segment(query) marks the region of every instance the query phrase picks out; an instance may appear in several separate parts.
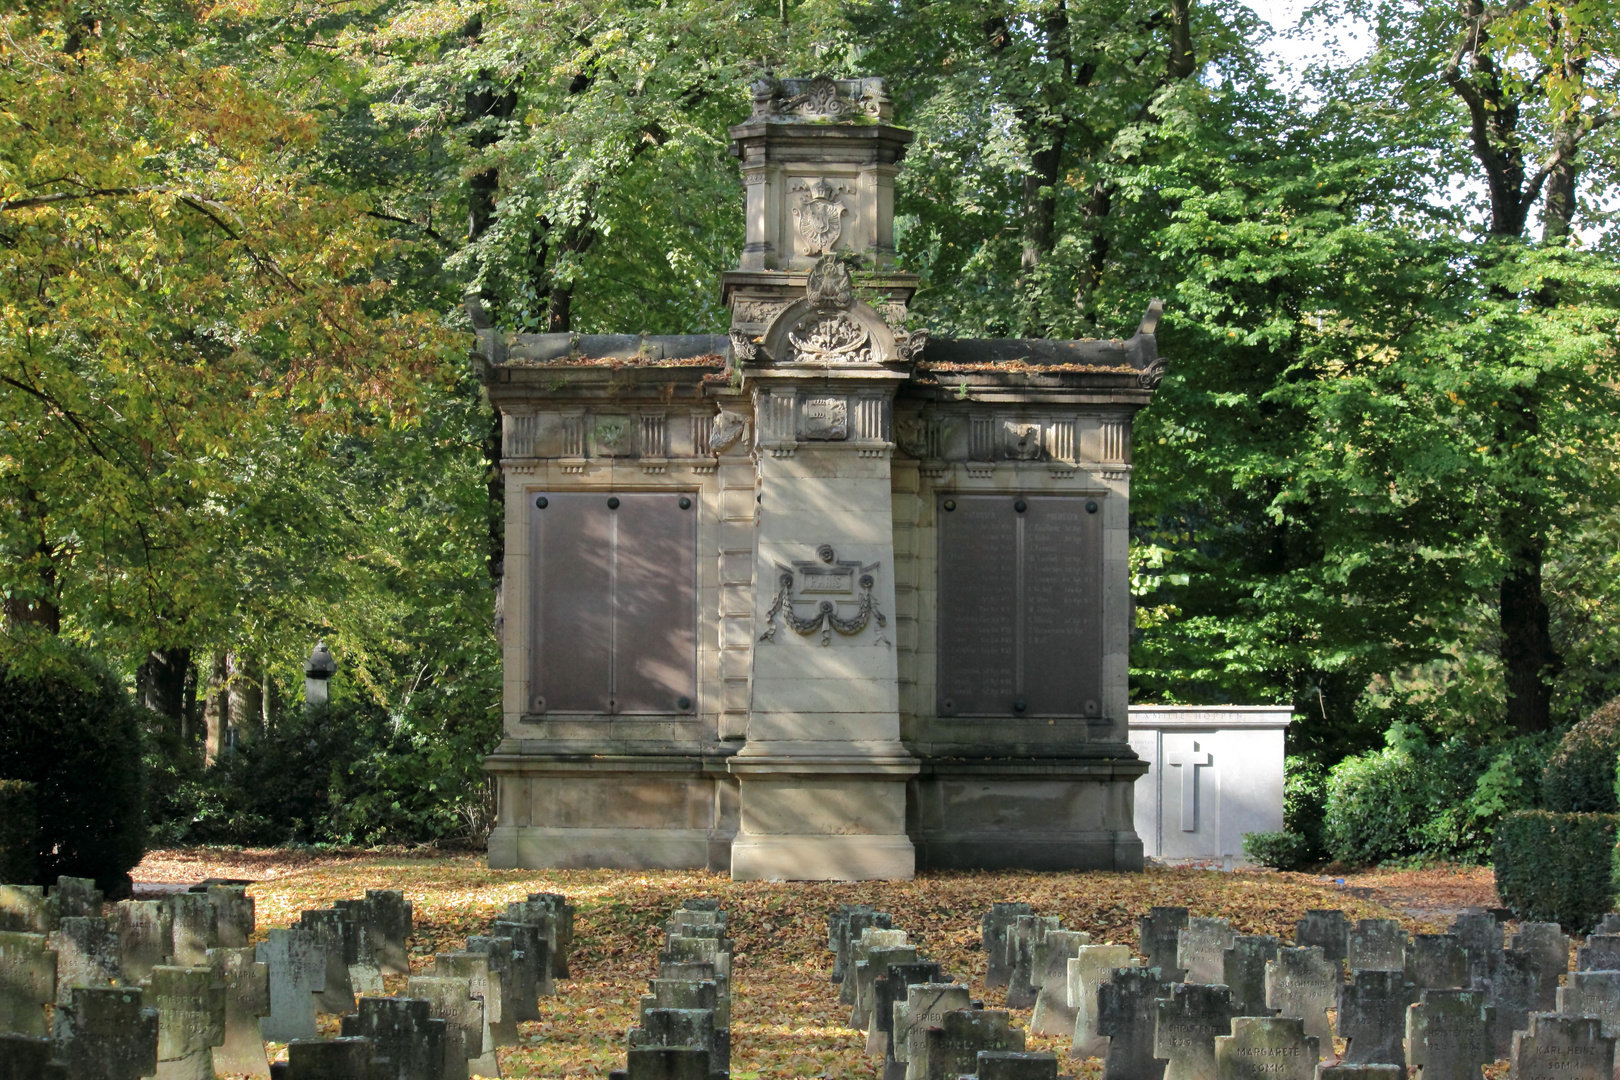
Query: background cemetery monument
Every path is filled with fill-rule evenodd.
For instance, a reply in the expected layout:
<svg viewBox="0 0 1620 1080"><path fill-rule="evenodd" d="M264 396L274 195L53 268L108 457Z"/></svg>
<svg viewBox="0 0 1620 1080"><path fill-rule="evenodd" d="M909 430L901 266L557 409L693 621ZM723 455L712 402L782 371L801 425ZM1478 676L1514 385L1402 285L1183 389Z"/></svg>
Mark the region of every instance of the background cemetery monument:
<svg viewBox="0 0 1620 1080"><path fill-rule="evenodd" d="M728 336L505 334L471 302L489 399L502 416L507 538L502 603L505 738L486 764L497 780L499 811L488 849L493 867L727 867L736 879L907 878L919 867L1139 869L1144 852L1133 822L1133 785L1148 767L1128 743L1130 423L1165 371L1155 345L1156 303L1130 340L932 339L907 316L918 278L894 267L893 185L912 133L895 126L881 79L760 80L751 117L729 131L746 187L746 247L720 287L733 318Z"/></svg>

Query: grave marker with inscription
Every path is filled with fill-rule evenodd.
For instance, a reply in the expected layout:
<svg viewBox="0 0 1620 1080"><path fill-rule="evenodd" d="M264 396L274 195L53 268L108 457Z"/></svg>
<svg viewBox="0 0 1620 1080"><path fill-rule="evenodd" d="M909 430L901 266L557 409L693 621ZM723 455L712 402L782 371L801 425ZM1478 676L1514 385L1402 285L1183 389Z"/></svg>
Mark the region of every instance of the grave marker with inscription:
<svg viewBox="0 0 1620 1080"><path fill-rule="evenodd" d="M1215 1059L1217 1080L1314 1080L1320 1052L1319 1039L1305 1033L1303 1022L1296 1018L1268 1017L1238 1017L1231 1020L1231 1034L1215 1038Z"/></svg>
<svg viewBox="0 0 1620 1080"><path fill-rule="evenodd" d="M1556 1011L1563 1015L1592 1017L1599 1020L1604 1034L1610 1036L1620 1036L1620 971L1576 971L1568 973L1566 985L1558 988L1556 994Z"/></svg>
<svg viewBox="0 0 1620 1080"><path fill-rule="evenodd" d="M1373 969L1352 971L1350 982L1340 987L1336 1023L1338 1035L1349 1042L1344 1061L1351 1064L1388 1064L1405 1068L1407 1063L1404 1042L1407 1009L1414 993L1405 981L1402 971Z"/></svg>
<svg viewBox="0 0 1620 1080"><path fill-rule="evenodd" d="M1107 1056L1108 1040L1099 1030L1098 991L1110 978L1116 969L1133 967L1140 963L1131 953L1129 946L1113 945L1082 945L1067 963L1066 997L1076 1017L1070 1051L1070 1057L1081 1059Z"/></svg>
<svg viewBox="0 0 1620 1080"><path fill-rule="evenodd" d="M1482 1080L1481 1067L1497 1060L1492 1045L1493 1010L1485 1003L1485 993L1475 990L1430 990L1422 992L1419 1002L1408 1007L1406 1040L1408 1064L1418 1068L1420 1080Z"/></svg>
<svg viewBox="0 0 1620 1080"><path fill-rule="evenodd" d="M1280 944L1276 937L1268 935L1236 935L1232 946L1223 952L1223 976L1219 981L1230 989L1234 1015L1251 1016L1268 1016L1273 1014L1267 1005L1267 965L1279 956Z"/></svg>
<svg viewBox="0 0 1620 1080"><path fill-rule="evenodd" d="M1586 1017L1568 1017L1538 1012L1530 1017L1527 1031L1519 1031L1513 1035L1510 1053L1510 1080L1613 1080L1615 1060L1615 1038L1603 1034L1597 1019Z"/></svg>
<svg viewBox="0 0 1620 1080"><path fill-rule="evenodd" d="M1231 947L1237 935L1227 920L1216 918L1192 917L1180 932L1177 954L1177 966L1185 971L1185 981L1192 983L1221 984L1225 976L1225 951Z"/></svg>
<svg viewBox="0 0 1620 1080"><path fill-rule="evenodd" d="M1154 969L1125 968L1115 970L1108 981L1098 988L1098 1032L1108 1041L1102 1080L1162 1080L1166 1062L1155 1056L1159 996L1163 988Z"/></svg>
<svg viewBox="0 0 1620 1080"><path fill-rule="evenodd" d="M1157 1022L1154 1039L1154 1056L1165 1061L1164 1080L1215 1080L1214 1038L1231 1033L1231 1018L1238 1015L1227 986L1182 983L1170 985L1168 995L1157 1003Z"/></svg>
<svg viewBox="0 0 1620 1080"><path fill-rule="evenodd" d="M1359 919L1347 938L1347 965L1353 970L1404 970L1407 934L1397 921L1389 919Z"/></svg>
<svg viewBox="0 0 1620 1080"><path fill-rule="evenodd" d="M1279 1016L1298 1018L1303 1022L1305 1032L1315 1038L1325 1054L1332 1055L1333 1041L1327 1011L1338 1007L1338 993L1342 983L1340 963L1323 958L1321 947L1281 948L1275 958L1267 963L1265 973L1265 1000L1268 1007Z"/></svg>

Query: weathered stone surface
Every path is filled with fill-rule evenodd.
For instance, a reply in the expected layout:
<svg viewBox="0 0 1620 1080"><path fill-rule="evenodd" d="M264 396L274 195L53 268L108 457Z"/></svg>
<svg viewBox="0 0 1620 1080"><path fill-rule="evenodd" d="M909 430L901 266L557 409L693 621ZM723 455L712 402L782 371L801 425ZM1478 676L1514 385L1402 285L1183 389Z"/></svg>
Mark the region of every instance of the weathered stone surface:
<svg viewBox="0 0 1620 1080"><path fill-rule="evenodd" d="M1514 1033L1510 1053L1510 1077L1514 1080L1613 1080L1615 1059L1615 1039L1602 1033L1599 1021L1589 1017L1568 1017L1539 1013L1531 1016L1528 1030Z"/></svg>
<svg viewBox="0 0 1620 1080"><path fill-rule="evenodd" d="M1223 952L1223 976L1219 981L1230 989L1233 1015L1252 1016L1267 1016L1272 1015L1266 1004L1266 965L1279 955L1280 943L1276 937L1268 935L1239 935L1234 938L1232 946Z"/></svg>
<svg viewBox="0 0 1620 1080"><path fill-rule="evenodd" d="M1543 987L1543 971L1535 955L1510 949L1504 951L1485 990L1485 1002L1493 1010L1492 1045L1497 1058L1505 1058L1510 1050L1513 1033L1528 1026L1530 1012L1540 1011L1543 1000L1549 1008L1556 1001L1556 982L1553 987Z"/></svg>
<svg viewBox="0 0 1620 1080"><path fill-rule="evenodd" d="M43 1038L47 1032L45 1006L56 1002L57 953L48 947L48 938L43 934L0 931L0 1033Z"/></svg>
<svg viewBox="0 0 1620 1080"><path fill-rule="evenodd" d="M1412 937L1406 947L1404 967L1406 981L1417 990L1436 989L1469 988L1471 975L1468 954L1460 938L1451 934L1417 934Z"/></svg>
<svg viewBox="0 0 1620 1080"><path fill-rule="evenodd" d="M79 988L73 989L66 1003L58 1006L54 1015L52 1038L55 1056L74 1080L133 1080L156 1075L158 1068L159 1011L145 1006L140 988Z"/></svg>
<svg viewBox="0 0 1620 1080"><path fill-rule="evenodd" d="M1484 992L1476 990L1430 990L1422 992L1419 1002L1408 1007L1406 1037L1408 1064L1419 1068L1421 1080L1481 1080L1481 1066L1496 1061L1491 1038L1492 1012L1485 1002Z"/></svg>
<svg viewBox="0 0 1620 1080"><path fill-rule="evenodd" d="M466 951L487 953L490 957L490 970L500 983L504 1022L510 1026L510 1037L515 1043L517 1035L515 1024L519 1022L538 1020L538 988L535 984L526 958L510 938L476 935L466 937Z"/></svg>
<svg viewBox="0 0 1620 1080"><path fill-rule="evenodd" d="M342 1036L363 1037L371 1041L374 1080L441 1080L445 1056L446 1020L433 1016L430 1002L422 999L366 997L359 1000L357 1013L342 1017Z"/></svg>
<svg viewBox="0 0 1620 1080"><path fill-rule="evenodd" d="M381 973L410 975L408 945L413 932L413 920L411 904L400 890L367 889L364 900L339 900L333 905L362 927L362 941L366 947L363 958L378 968Z"/></svg>
<svg viewBox="0 0 1620 1080"><path fill-rule="evenodd" d="M48 901L43 886L31 886L0 884L0 932L47 934L54 930L57 917L55 907Z"/></svg>
<svg viewBox="0 0 1620 1080"><path fill-rule="evenodd" d="M1046 934L1060 928L1060 919L1054 916L1019 915L1008 933L1006 945L1010 970L1005 1004L1010 1008L1033 1008L1039 989L1034 976L1035 953Z"/></svg>
<svg viewBox="0 0 1620 1080"><path fill-rule="evenodd" d="M1613 1037L1620 1036L1620 971L1576 971L1568 973L1566 985L1556 990L1556 1011L1561 1015L1594 1017L1599 1020L1604 1035Z"/></svg>
<svg viewBox="0 0 1620 1080"><path fill-rule="evenodd" d="M991 910L981 918L981 944L988 963L984 986L988 988L1007 986L1012 970L1007 951L1009 931L1019 916L1032 915L1034 910L1030 904L1021 902L993 902Z"/></svg>
<svg viewBox="0 0 1620 1080"><path fill-rule="evenodd" d="M172 940L172 916L170 906L165 901L140 901L126 900L115 905L113 919L119 943L121 971L127 982L141 982L148 978L153 967L169 963Z"/></svg>
<svg viewBox="0 0 1620 1080"><path fill-rule="evenodd" d="M555 893L530 893L525 901L508 904L507 919L544 926L549 915L552 925L550 935L552 971L554 978L567 978L569 955L572 949L574 926L574 908L564 895Z"/></svg>
<svg viewBox="0 0 1620 1080"><path fill-rule="evenodd" d="M835 956L830 981L840 983L844 980L851 945L867 927L889 928L893 925L890 913L877 911L872 905L856 904L841 904L837 910L829 914L828 935L828 948Z"/></svg>
<svg viewBox="0 0 1620 1080"><path fill-rule="evenodd" d="M48 1038L0 1033L0 1080L70 1080L62 1066L53 1064L51 1060L52 1048Z"/></svg>
<svg viewBox="0 0 1620 1080"><path fill-rule="evenodd" d="M712 982L716 985L717 1009L717 1025L729 1028L731 1003L730 983L728 978L716 973L712 964L660 964L657 978L688 982Z"/></svg>
<svg viewBox="0 0 1620 1080"><path fill-rule="evenodd" d="M648 1046L667 1047L696 1047L707 1051L711 1074L723 1074L729 1070L729 1034L715 1027L713 1011L706 1010L659 1008L647 1010L641 1017L641 1024L630 1029L626 1040L630 1048Z"/></svg>
<svg viewBox="0 0 1620 1080"><path fill-rule="evenodd" d="M1214 1042L1215 1036L1230 1034L1231 1020L1237 1013L1228 988L1223 985L1183 983L1170 985L1168 995L1157 1002L1157 1022L1154 1039L1154 1056L1165 1061L1164 1080L1215 1080Z"/></svg>
<svg viewBox="0 0 1620 1080"><path fill-rule="evenodd" d="M316 1038L316 996L323 991L328 967L326 952L307 928L271 928L266 940L256 947L256 959L267 966L270 1010L260 1023L265 1040L280 1042Z"/></svg>
<svg viewBox="0 0 1620 1080"><path fill-rule="evenodd" d="M916 961L892 964L874 980L871 1015L866 1049L869 1055L883 1058L886 1062L896 1060L893 1047L894 1005L906 1001L908 987L912 985L950 983L937 961Z"/></svg>
<svg viewBox="0 0 1620 1080"><path fill-rule="evenodd" d="M1156 969L1122 968L1114 971L1109 980L1098 988L1098 1033L1108 1040L1102 1080L1162 1080L1166 1063L1154 1056L1159 995L1162 989Z"/></svg>
<svg viewBox="0 0 1620 1080"><path fill-rule="evenodd" d="M372 1048L370 1040L360 1037L341 1037L333 1039L300 1039L288 1043L288 1080L376 1080L372 1062Z"/></svg>
<svg viewBox="0 0 1620 1080"><path fill-rule="evenodd" d="M863 963L872 949L905 946L907 942L907 933L903 930L869 927L862 930L859 937L852 943L846 962L845 977L840 986L840 1001L853 1007L856 1003L859 964ZM707 955L694 955L692 959L708 959ZM670 945L683 944L683 939L678 939ZM710 943L710 952L714 951L715 945ZM724 973L729 974L729 966ZM671 955L667 950L665 955Z"/></svg>
<svg viewBox="0 0 1620 1080"><path fill-rule="evenodd" d="M95 887L94 879L59 876L56 885L49 890L49 897L54 903L58 917L102 918L103 893Z"/></svg>
<svg viewBox="0 0 1620 1080"><path fill-rule="evenodd" d="M977 1056L975 1080L1056 1080L1058 1073L1058 1060L1054 1054L1008 1051L980 1051Z"/></svg>
<svg viewBox="0 0 1620 1080"><path fill-rule="evenodd" d="M153 968L145 1003L157 1009L159 1015L158 1080L212 1080L216 1072L212 1049L224 1042L226 1013L225 988L211 967L189 968L161 965Z"/></svg>
<svg viewBox="0 0 1620 1080"><path fill-rule="evenodd" d="M207 889L206 896L215 909L218 948L247 948L255 928L255 900L246 895L246 886L212 885Z"/></svg>
<svg viewBox="0 0 1620 1080"><path fill-rule="evenodd" d="M1504 930L1497 918L1489 912L1475 909L1465 912L1457 917L1448 929L1461 940L1469 957L1471 986L1481 989L1494 973L1504 948Z"/></svg>
<svg viewBox="0 0 1620 1080"><path fill-rule="evenodd" d="M462 951L436 954L434 974L441 977L464 979L470 983L470 994L484 1002L481 1051L468 1068L473 1075L499 1076L496 1051L499 1046L509 1045L516 1035L516 1027L506 1019L499 980L490 969L488 954Z"/></svg>
<svg viewBox="0 0 1620 1080"><path fill-rule="evenodd" d="M65 1004L72 987L107 987L118 982L120 974L119 944L116 934L104 918L75 916L61 919L57 931L50 936L50 941L57 954L57 1003Z"/></svg>
<svg viewBox="0 0 1620 1080"><path fill-rule="evenodd" d="M1224 954L1236 938L1236 933L1227 920L1215 918L1192 917L1185 928L1180 930L1176 965L1185 972L1185 981L1189 983L1220 984L1224 978Z"/></svg>
<svg viewBox="0 0 1620 1080"><path fill-rule="evenodd" d="M1358 1064L1342 1063L1334 1065L1319 1064L1317 1068L1316 1080L1406 1080L1406 1071L1404 1067L1388 1064L1362 1063Z"/></svg>
<svg viewBox="0 0 1620 1080"><path fill-rule="evenodd" d="M1219 1080L1313 1080L1320 1053L1320 1045L1316 1037L1306 1034L1301 1019L1278 1017L1238 1017L1231 1020L1231 1034L1215 1038L1215 1056L1216 1074Z"/></svg>
<svg viewBox="0 0 1620 1080"><path fill-rule="evenodd" d="M658 958L659 963L709 963L715 967L718 974L730 977L731 952L724 948L722 943L714 939L678 937L670 940ZM847 990L848 998L846 1003L853 1004L853 980L847 979L841 986L841 1001Z"/></svg>
<svg viewBox="0 0 1620 1080"><path fill-rule="evenodd" d="M1121 945L1083 945L1067 963L1066 998L1076 1017L1069 1056L1078 1059L1105 1057L1108 1051L1108 1039L1099 1030L1098 989L1109 980L1115 969L1136 967L1140 962L1133 956L1130 947Z"/></svg>
<svg viewBox="0 0 1620 1080"><path fill-rule="evenodd" d="M1510 949L1528 954L1533 957L1540 974L1540 985L1544 993L1533 1006L1533 1011L1544 1012L1553 1009L1555 992L1559 979L1569 971L1571 938L1564 934L1557 923L1527 923L1521 923L1509 944Z"/></svg>
<svg viewBox="0 0 1620 1080"><path fill-rule="evenodd" d="M904 1003L897 1002L894 1009L894 1041L896 1062L906 1065L903 1074L906 1080L920 1080L926 1056L925 1034L928 1030L940 1028L946 1014L970 1007L970 989L965 985L936 983L909 985ZM885 1064L885 1080L893 1080L897 1070Z"/></svg>
<svg viewBox="0 0 1620 1080"><path fill-rule="evenodd" d="M443 1080L468 1080L468 1059L482 1056L484 1021L482 1000L471 996L470 980L435 976L411 976L406 988L410 997L428 1002L431 1014L445 1022L442 1075Z"/></svg>
<svg viewBox="0 0 1620 1080"><path fill-rule="evenodd" d="M923 1028L924 1061L921 1080L956 1080L976 1068L978 1054L983 1051L1023 1051L1025 1047L1025 1032L1012 1026L1010 1014L1006 1010L966 1009L945 1013L938 1027Z"/></svg>
<svg viewBox="0 0 1620 1080"><path fill-rule="evenodd" d="M1281 948L1275 958L1267 963L1265 973L1265 994L1267 1007L1279 1016L1301 1019L1305 1033L1315 1038L1324 1055L1333 1056L1333 1035L1326 1011L1338 1008L1338 994L1342 983L1340 963L1325 958L1319 946L1302 948Z"/></svg>
<svg viewBox="0 0 1620 1080"><path fill-rule="evenodd" d="M1347 938L1347 958L1351 970L1388 970L1403 971L1407 934L1397 921L1386 919L1359 919Z"/></svg>
<svg viewBox="0 0 1620 1080"><path fill-rule="evenodd" d="M168 897L171 913L171 941L170 956L172 965L186 967L205 966L207 949L220 947L218 923L218 911L206 893L188 893L175 894Z"/></svg>
<svg viewBox="0 0 1620 1080"><path fill-rule="evenodd" d="M1620 970L1620 935L1602 935L1594 934L1587 938L1585 944L1577 948L1577 970Z"/></svg>
<svg viewBox="0 0 1620 1080"><path fill-rule="evenodd" d="M1389 1064L1405 1069L1406 1063L1404 1044L1407 1008L1413 997L1413 992L1405 982L1402 971L1374 969L1352 971L1350 981L1340 988L1336 1023L1338 1035L1349 1042L1344 1061L1349 1064Z"/></svg>
<svg viewBox="0 0 1620 1080"><path fill-rule="evenodd" d="M1346 960L1348 953L1348 940L1350 924L1343 911L1336 909L1310 909L1296 924L1296 946L1301 947L1319 947L1325 959L1336 962Z"/></svg>
<svg viewBox="0 0 1620 1080"><path fill-rule="evenodd" d="M316 996L316 1006L319 1012L342 1016L354 1011L356 994L351 972L359 956L359 927L336 909L304 910L300 915L299 926L312 935L325 960L325 975L323 987Z"/></svg>
<svg viewBox="0 0 1620 1080"><path fill-rule="evenodd" d="M269 1070L259 1018L270 1013L270 1001L268 965L256 961L253 948L217 948L208 952L209 962L225 994L224 1039L212 1052L216 1071L224 1075L268 1078Z"/></svg>
<svg viewBox="0 0 1620 1080"><path fill-rule="evenodd" d="M709 1052L699 1047L675 1047L641 1046L629 1048L627 1052L627 1068L622 1073L617 1071L609 1075L627 1080L710 1080Z"/></svg>
<svg viewBox="0 0 1620 1080"><path fill-rule="evenodd" d="M1162 982L1183 982L1186 974L1177 964L1180 931L1189 925L1189 912L1187 908L1176 906L1155 906L1138 920L1139 940L1138 952L1145 958L1147 967L1159 969Z"/></svg>
<svg viewBox="0 0 1620 1080"><path fill-rule="evenodd" d="M864 958L856 962L854 971L855 1001L852 1007L850 1027L863 1032L872 1026L872 1013L874 998L874 984L878 975L887 971L890 965L916 962L919 958L915 947L907 945L870 949Z"/></svg>
<svg viewBox="0 0 1620 1080"><path fill-rule="evenodd" d="M1070 1036L1075 1028L1076 1012L1069 1005L1067 995L1068 963L1090 940L1089 933L1069 930L1049 930L1035 947L1033 978L1038 990L1030 1023L1030 1032L1039 1035Z"/></svg>

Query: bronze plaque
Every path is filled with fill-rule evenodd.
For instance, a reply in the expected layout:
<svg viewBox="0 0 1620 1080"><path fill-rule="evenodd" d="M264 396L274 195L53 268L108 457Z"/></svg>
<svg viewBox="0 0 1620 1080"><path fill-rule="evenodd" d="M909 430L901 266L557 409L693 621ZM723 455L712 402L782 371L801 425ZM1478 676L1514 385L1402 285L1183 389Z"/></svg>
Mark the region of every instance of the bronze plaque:
<svg viewBox="0 0 1620 1080"><path fill-rule="evenodd" d="M1101 513L1096 499L1082 496L945 495L939 498L938 711L941 716L1095 717L1100 715L1101 661Z"/></svg>
<svg viewBox="0 0 1620 1080"><path fill-rule="evenodd" d="M537 713L676 714L696 711L695 501L686 496L687 508L680 507L681 494L616 494L592 492L530 495L531 560L534 595L530 710Z"/></svg>

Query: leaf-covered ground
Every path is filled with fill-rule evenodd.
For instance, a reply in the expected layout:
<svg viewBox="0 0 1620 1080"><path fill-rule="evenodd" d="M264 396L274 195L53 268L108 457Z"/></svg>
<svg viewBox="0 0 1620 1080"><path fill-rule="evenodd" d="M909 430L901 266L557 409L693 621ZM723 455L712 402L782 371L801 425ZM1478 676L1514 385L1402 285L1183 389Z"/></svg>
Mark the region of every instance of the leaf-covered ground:
<svg viewBox="0 0 1620 1080"><path fill-rule="evenodd" d="M1102 942L1136 944L1136 919L1155 904L1185 904L1197 915L1228 917L1241 932L1292 936L1294 922L1310 907L1341 907L1351 918L1398 917L1413 930L1439 929L1438 920L1418 919L1327 879L1302 875L1154 869L1144 873L940 873L901 883L737 883L708 872L504 871L486 869L479 855L426 859L383 854L320 857L274 852L155 852L133 873L137 881L196 881L209 876L252 878L260 929L294 923L300 912L375 888L402 888L413 903L417 933L412 945L413 969L431 966L433 952L455 949L468 934L481 933L507 902L541 890L567 893L578 909L571 979L560 982L557 997L542 1000L542 1021L522 1025L522 1045L501 1051L507 1077L599 1077L623 1063L623 1041L646 981L655 974L663 918L687 896L716 896L728 912L735 946L733 984L733 1078L744 1080L808 1077L870 1077L876 1070L828 978L825 914L841 902L868 902L893 913L896 925L994 1008L1004 1004L1004 991L983 989L985 959L979 947L979 918L993 900L1021 900ZM1030 1038L1030 1048L1067 1052L1066 1039ZM1095 1074L1095 1064L1064 1071Z"/></svg>

